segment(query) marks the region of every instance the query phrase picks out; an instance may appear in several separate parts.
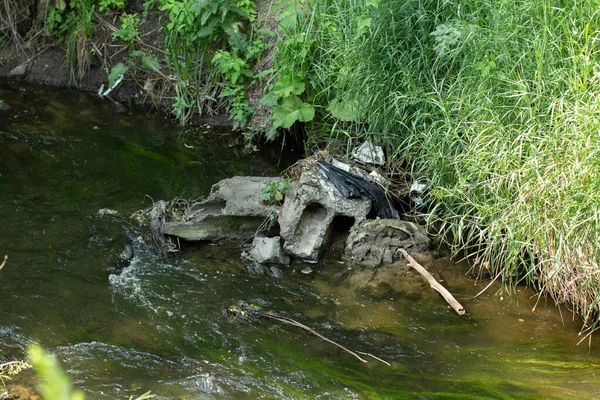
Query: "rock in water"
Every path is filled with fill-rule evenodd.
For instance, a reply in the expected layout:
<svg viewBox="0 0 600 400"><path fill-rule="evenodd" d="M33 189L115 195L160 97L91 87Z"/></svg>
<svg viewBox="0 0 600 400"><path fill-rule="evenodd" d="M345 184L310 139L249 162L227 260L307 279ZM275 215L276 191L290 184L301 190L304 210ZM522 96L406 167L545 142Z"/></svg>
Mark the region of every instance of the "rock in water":
<svg viewBox="0 0 600 400"><path fill-rule="evenodd" d="M404 257L397 250L401 248L409 252L422 252L428 249L430 241L424 229L413 223L408 221L398 220L373 220L365 221L352 229L350 234L346 242L345 256L353 259L358 262L371 265L389 264Z"/></svg>
<svg viewBox="0 0 600 400"><path fill-rule="evenodd" d="M250 255L253 260L260 264L281 264L288 265L291 259L282 251L281 239L279 236L268 238L270 237L264 237L258 236L254 238Z"/></svg>

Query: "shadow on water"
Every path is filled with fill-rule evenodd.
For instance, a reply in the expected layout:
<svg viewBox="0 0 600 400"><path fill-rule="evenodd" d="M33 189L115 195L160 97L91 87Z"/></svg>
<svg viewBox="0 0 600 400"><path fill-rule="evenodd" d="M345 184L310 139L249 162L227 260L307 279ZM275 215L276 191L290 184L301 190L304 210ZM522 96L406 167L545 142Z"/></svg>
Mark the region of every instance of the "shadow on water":
<svg viewBox="0 0 600 400"><path fill-rule="evenodd" d="M169 259L158 258L128 214L151 204L152 200L203 196L217 180L235 175L274 175L280 148L249 152L238 146L236 137L204 128L195 133L183 132L164 120L144 114L121 112L111 103L76 93L32 87L16 88L4 83L0 88L0 98L11 108L0 112L0 252L11 256L0 276L0 360L20 358L27 343L36 340L60 356L74 382L94 399L124 398L150 389L163 398L223 399L274 398L298 399L415 398L421 399L598 398L600 385L596 376L600 359L597 350L575 345L579 324L563 309L564 325L558 310L543 298L531 312L538 299L522 287L514 296L501 299L496 286L477 299L471 299L483 286L466 277L467 266L451 264L444 259L426 261L426 266L455 294L469 313L459 317L415 274L404 269L369 271L332 259L317 267L311 275L302 275L300 265L278 274L253 268L240 258L239 248L206 246ZM364 364L335 347L294 328L260 320L232 319L225 310L240 299L304 323L346 347L380 356L392 365L388 366L374 361ZM119 275L113 273L119 255L128 245L133 255ZM106 207L120 211L122 215L99 217L95 211Z"/></svg>

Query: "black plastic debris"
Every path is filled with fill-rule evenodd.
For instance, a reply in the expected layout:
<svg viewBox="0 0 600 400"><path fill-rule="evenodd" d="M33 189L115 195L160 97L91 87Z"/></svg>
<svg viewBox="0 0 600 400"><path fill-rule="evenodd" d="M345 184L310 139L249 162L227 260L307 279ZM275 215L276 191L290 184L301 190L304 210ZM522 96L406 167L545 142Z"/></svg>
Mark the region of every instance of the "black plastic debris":
<svg viewBox="0 0 600 400"><path fill-rule="evenodd" d="M383 189L373 182L338 168L328 163L321 161L317 161L317 166L319 171L327 180L331 182L344 198L359 198L365 200L371 200L373 210L379 218L390 219L399 219L398 214L387 197Z"/></svg>

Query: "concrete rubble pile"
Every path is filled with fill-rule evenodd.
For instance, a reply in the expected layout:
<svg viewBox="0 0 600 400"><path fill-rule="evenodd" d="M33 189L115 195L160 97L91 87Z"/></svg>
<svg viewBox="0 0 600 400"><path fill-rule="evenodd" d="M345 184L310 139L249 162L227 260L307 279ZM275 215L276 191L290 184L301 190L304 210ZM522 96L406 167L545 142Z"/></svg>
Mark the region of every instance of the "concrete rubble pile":
<svg viewBox="0 0 600 400"><path fill-rule="evenodd" d="M414 223L397 219L377 219L376 196L385 198L385 191L379 187L381 180L377 171L352 173L357 169L326 154L323 161L305 161L296 178L290 181L291 190L286 191L283 205L276 201L266 205L261 198L261 192L266 185L281 182L281 177L235 177L223 180L214 185L209 196L204 200L192 203L156 202L150 213L152 232L168 251L177 251L182 241L201 241L218 242L235 240L244 243L252 243L251 249L243 254L255 262L267 265L286 265L293 259L316 263L328 244L336 225L335 220L345 219L345 256L366 265L377 265L398 261L398 248L420 253L429 247L429 239L425 231ZM350 188L350 192L340 193L340 184L356 184L364 181L368 190ZM370 147L361 154L378 154L370 160L375 164L381 163L380 151ZM331 176L322 171L342 171L338 182L332 181ZM382 192L373 196L373 187ZM397 213L393 208L393 214L387 213L396 217Z"/></svg>

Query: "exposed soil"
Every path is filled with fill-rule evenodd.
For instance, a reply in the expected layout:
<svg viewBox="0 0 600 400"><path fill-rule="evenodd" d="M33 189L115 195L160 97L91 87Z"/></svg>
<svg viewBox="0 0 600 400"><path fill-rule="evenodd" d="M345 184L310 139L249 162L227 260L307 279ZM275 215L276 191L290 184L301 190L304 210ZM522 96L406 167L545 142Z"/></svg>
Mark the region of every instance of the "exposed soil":
<svg viewBox="0 0 600 400"><path fill-rule="evenodd" d="M112 40L112 34L120 25L119 15L108 13L97 17L100 22L96 24L94 35L85 42L85 57L74 62L72 66L68 65L65 46L52 37L43 23L47 5L37 0L7 0L9 5L0 6L0 33L9 40L0 43L0 77L32 83L98 93L102 85L106 91L110 69L119 63L127 63L130 50L123 42ZM126 107L138 107L170 113L173 97L172 88L163 81L173 79L164 75L160 78L148 71L136 71L135 77L128 73L121 82L110 94L110 99ZM136 49L143 49L160 59L164 56L164 39L161 33L161 14L155 9L142 18ZM269 79L265 78L248 88L248 98L254 112L250 125L251 130L264 132L268 127L267 123L270 110L259 103ZM275 31L277 24L278 9L271 2L257 1L257 11L260 28ZM255 73L272 68L275 36L271 36L264 56L254 68ZM194 118L195 122L221 126L231 126L228 115L212 115L208 113L198 118ZM136 13L141 16L143 11L143 0L127 1L126 13ZM10 74L18 67L25 68L24 73ZM13 28L7 28L10 21L14 21ZM151 92L160 95L152 97ZM220 109L221 113L228 110Z"/></svg>

